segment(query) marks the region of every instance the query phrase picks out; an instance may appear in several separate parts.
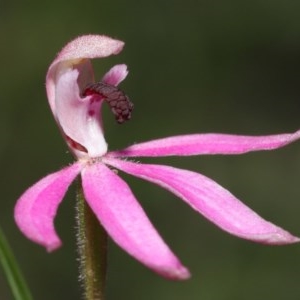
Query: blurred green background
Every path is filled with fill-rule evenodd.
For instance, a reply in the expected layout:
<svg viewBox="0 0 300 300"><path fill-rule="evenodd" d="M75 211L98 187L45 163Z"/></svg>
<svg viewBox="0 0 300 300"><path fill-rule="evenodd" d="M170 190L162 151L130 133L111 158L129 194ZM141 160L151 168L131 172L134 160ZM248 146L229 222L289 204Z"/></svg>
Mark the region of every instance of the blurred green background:
<svg viewBox="0 0 300 300"><path fill-rule="evenodd" d="M62 248L51 254L24 238L13 222L13 208L17 199L25 189L43 176L58 169L72 161L48 107L44 86L45 75L48 67L57 52L71 39L81 34L92 33L106 34L126 41L126 46L121 55L94 63L98 79L113 64L126 62L131 72L121 87L136 105L132 121L122 126L115 123L109 111L105 110L106 137L111 149L121 148L135 142L177 134L204 132L218 132L248 134L266 134L296 131L299 126L300 38L299 1L260 0L246 1L199 0L109 1L32 1L0 0L0 22L1 44L0 48L1 76L0 142L1 196L0 223L7 235L36 299L82 299L78 282L74 230L74 188L70 189L60 208L56 222L57 229L64 243ZM270 247L244 241L224 233L197 214L174 196L156 186L130 177L124 176L161 234L185 265L190 268L193 277L185 282L171 282L159 277L135 261L111 242L110 246L107 299L173 299L231 300L250 299L300 299L300 246ZM300 142L276 151L255 153L239 156L208 156L149 160L197 171L211 177L228 189L264 217L300 236L299 206ZM0 300L12 299L4 276L0 270Z"/></svg>

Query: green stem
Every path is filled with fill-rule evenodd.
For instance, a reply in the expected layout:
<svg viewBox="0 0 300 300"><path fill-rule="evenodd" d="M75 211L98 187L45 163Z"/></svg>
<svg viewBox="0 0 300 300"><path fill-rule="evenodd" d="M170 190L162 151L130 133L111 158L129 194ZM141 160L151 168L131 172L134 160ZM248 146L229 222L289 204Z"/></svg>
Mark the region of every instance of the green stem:
<svg viewBox="0 0 300 300"><path fill-rule="evenodd" d="M31 294L22 275L14 256L6 239L0 227L0 261L7 279L13 295L15 300L31 300L32 298Z"/></svg>
<svg viewBox="0 0 300 300"><path fill-rule="evenodd" d="M79 256L80 280L82 280L84 290L85 300L104 300L104 294L106 271L107 245L107 234L86 202L84 196L80 182L78 185L77 200L77 244Z"/></svg>

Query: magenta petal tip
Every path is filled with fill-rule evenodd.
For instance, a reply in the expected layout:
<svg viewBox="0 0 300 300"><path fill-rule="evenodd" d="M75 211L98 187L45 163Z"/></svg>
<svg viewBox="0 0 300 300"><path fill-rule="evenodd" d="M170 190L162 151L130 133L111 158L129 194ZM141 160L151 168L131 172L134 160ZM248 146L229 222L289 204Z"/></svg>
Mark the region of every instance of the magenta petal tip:
<svg viewBox="0 0 300 300"><path fill-rule="evenodd" d="M254 241L259 242L263 244L270 245L286 245L300 242L300 238L292 235L288 232L281 229L281 232L272 233L268 234L259 236L255 238L253 238Z"/></svg>
<svg viewBox="0 0 300 300"><path fill-rule="evenodd" d="M52 252L56 250L61 247L62 243L60 240L59 240L48 244L49 245L44 245L48 253Z"/></svg>
<svg viewBox="0 0 300 300"><path fill-rule="evenodd" d="M178 268L170 270L170 269L163 271L165 270L161 270L160 275L161 275L168 279L173 280L186 280L190 278L191 276L191 275L188 269L183 266L180 265Z"/></svg>

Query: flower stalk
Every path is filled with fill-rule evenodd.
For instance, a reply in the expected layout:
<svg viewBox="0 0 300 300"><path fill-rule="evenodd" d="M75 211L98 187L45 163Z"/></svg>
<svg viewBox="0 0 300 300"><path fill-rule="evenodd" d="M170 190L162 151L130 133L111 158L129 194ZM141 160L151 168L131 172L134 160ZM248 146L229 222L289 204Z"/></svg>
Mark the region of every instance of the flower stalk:
<svg viewBox="0 0 300 300"><path fill-rule="evenodd" d="M97 219L85 200L80 180L78 180L77 195L76 219L77 221L77 244L79 259L79 271L80 273L79 278L82 283L84 291L84 300L104 300L104 296L106 273L107 251L107 234L106 232Z"/></svg>

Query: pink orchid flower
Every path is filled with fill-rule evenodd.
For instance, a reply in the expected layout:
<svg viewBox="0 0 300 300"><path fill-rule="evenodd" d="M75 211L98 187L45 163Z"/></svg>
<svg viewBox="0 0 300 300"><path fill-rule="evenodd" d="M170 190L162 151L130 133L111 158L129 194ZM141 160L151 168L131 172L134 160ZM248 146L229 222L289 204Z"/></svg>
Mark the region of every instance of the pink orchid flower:
<svg viewBox="0 0 300 300"><path fill-rule="evenodd" d="M116 174L114 168L154 183L172 192L217 226L231 234L252 241L273 245L291 244L300 240L288 232L263 219L240 201L228 191L209 178L197 173L168 166L133 162L127 158L134 157L156 157L176 155L181 156L212 154L243 154L251 151L270 150L282 147L300 138L300 130L293 134L284 134L264 136L245 136L221 134L194 134L169 137L133 145L120 151L108 152L104 136L100 112L102 103L107 102L120 123L129 118L132 105L127 97L116 87L127 75L126 65L117 65L108 71L100 83L94 83L91 59L105 57L119 53L125 43L105 36L87 35L73 40L63 48L51 65L47 73L46 86L49 103L56 121L71 151L77 159L75 163L45 177L32 186L20 197L15 208L15 220L21 231L31 240L45 247L49 251L57 249L61 242L54 228L54 219L58 208L68 188L77 175L81 174L83 189L86 200L100 222L114 242L139 261L161 275L171 279L185 279L189 277L189 272L171 251L152 225L127 184Z"/></svg>

